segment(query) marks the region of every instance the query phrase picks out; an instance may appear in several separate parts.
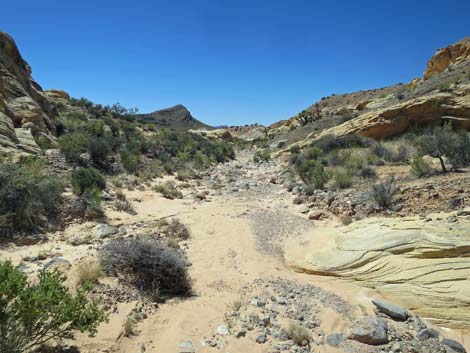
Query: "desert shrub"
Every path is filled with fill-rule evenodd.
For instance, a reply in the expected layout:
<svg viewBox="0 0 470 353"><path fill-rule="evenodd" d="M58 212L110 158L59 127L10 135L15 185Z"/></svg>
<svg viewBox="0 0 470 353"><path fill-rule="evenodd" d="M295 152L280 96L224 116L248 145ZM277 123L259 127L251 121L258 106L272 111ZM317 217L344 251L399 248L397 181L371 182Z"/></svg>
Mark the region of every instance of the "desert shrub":
<svg viewBox="0 0 470 353"><path fill-rule="evenodd" d="M181 192L177 189L175 184L170 181L169 181L155 185L155 191L161 193L165 198L172 199L178 198L179 199L183 198L183 196Z"/></svg>
<svg viewBox="0 0 470 353"><path fill-rule="evenodd" d="M324 154L326 154L336 149L341 149L357 147L369 147L374 141L373 139L354 134L340 137L336 137L332 135L326 135L320 138L311 145L316 146L322 150Z"/></svg>
<svg viewBox="0 0 470 353"><path fill-rule="evenodd" d="M83 263L78 266L77 273L77 280L76 282L78 286L82 286L88 283L96 284L98 280L102 274L101 265L97 262L93 262L89 263Z"/></svg>
<svg viewBox="0 0 470 353"><path fill-rule="evenodd" d="M297 345L301 346L308 345L311 340L311 335L309 331L304 327L295 322L290 322L286 330L287 336L294 341Z"/></svg>
<svg viewBox="0 0 470 353"><path fill-rule="evenodd" d="M356 175L364 179L372 178L376 178L377 175L375 169L368 165L361 165L357 170Z"/></svg>
<svg viewBox="0 0 470 353"><path fill-rule="evenodd" d="M394 194L398 191L396 185L395 180L393 177L385 181L377 184L372 187L372 197L377 206L386 209L390 207L392 203Z"/></svg>
<svg viewBox="0 0 470 353"><path fill-rule="evenodd" d="M391 160L392 156L392 152L380 142L375 142L369 147L369 151L376 156L383 159L388 161Z"/></svg>
<svg viewBox="0 0 470 353"><path fill-rule="evenodd" d="M1 353L21 353L30 351L35 348L52 340L71 338L75 331L85 332L95 334L98 324L106 320L106 316L97 303L89 300L87 296L92 288L88 285L80 287L72 294L65 285L66 277L57 270L49 272L44 270L39 274L38 280L33 283L28 283L27 275L14 268L11 262L0 262L0 349Z"/></svg>
<svg viewBox="0 0 470 353"><path fill-rule="evenodd" d="M101 190L105 189L106 185L105 179L99 171L93 168L84 167L80 167L73 170L71 180L73 191L76 195L82 195L86 191L94 189Z"/></svg>
<svg viewBox="0 0 470 353"><path fill-rule="evenodd" d="M311 185L317 189L323 189L325 185L328 181L329 177L322 164L316 161L312 160L299 160L295 165L295 169L297 173L300 177L307 185Z"/></svg>
<svg viewBox="0 0 470 353"><path fill-rule="evenodd" d="M129 214L136 214L136 212L132 204L128 199L124 199L124 200L119 199L114 202L113 207L115 210L125 212Z"/></svg>
<svg viewBox="0 0 470 353"><path fill-rule="evenodd" d="M300 147L297 145L292 145L289 150L291 154L296 154L300 153Z"/></svg>
<svg viewBox="0 0 470 353"><path fill-rule="evenodd" d="M38 159L30 158L20 159L19 164L9 163L0 164L0 234L5 235L9 235L15 231L30 231L45 224L48 219L53 219L58 215L59 208L62 203L62 193L64 189L64 184L59 178L50 176L44 162Z"/></svg>
<svg viewBox="0 0 470 353"><path fill-rule="evenodd" d="M190 235L189 231L185 225L178 220L177 219L173 219L166 227L165 231L168 237L173 238L184 240L189 239Z"/></svg>
<svg viewBox="0 0 470 353"><path fill-rule="evenodd" d="M451 85L448 81L447 83L442 83L439 87L439 91L442 92L452 92Z"/></svg>
<svg viewBox="0 0 470 353"><path fill-rule="evenodd" d="M53 147L53 145L52 141L48 138L42 135L36 139L36 142L43 152Z"/></svg>
<svg viewBox="0 0 470 353"><path fill-rule="evenodd" d="M90 139L87 146L88 152L92 161L98 165L103 165L106 161L112 152L111 146L108 140L102 137L100 138L96 137Z"/></svg>
<svg viewBox="0 0 470 353"><path fill-rule="evenodd" d="M304 155L306 159L315 160L319 158L322 154L322 150L320 148L316 147L311 147L307 149L306 149L303 154Z"/></svg>
<svg viewBox="0 0 470 353"><path fill-rule="evenodd" d="M452 166L451 170L457 169L458 167L470 165L470 134L463 132L454 132L450 124L443 125L445 126L433 128L432 133L426 133L415 140L419 154L423 156L427 154L440 160L441 167L444 172L448 172L444 159L446 156Z"/></svg>
<svg viewBox="0 0 470 353"><path fill-rule="evenodd" d="M79 203L81 206L81 215L89 219L94 219L101 218L105 215L101 205L101 189L94 187L85 190L80 196L79 199Z"/></svg>
<svg viewBox="0 0 470 353"><path fill-rule="evenodd" d="M427 176L429 176L431 172L431 165L420 156L418 156L414 158L413 159L410 164L411 170L411 174L419 178Z"/></svg>
<svg viewBox="0 0 470 353"><path fill-rule="evenodd" d="M353 173L351 169L340 167L334 169L332 177L333 182L333 186L336 188L341 189L347 188L352 186L353 178Z"/></svg>
<svg viewBox="0 0 470 353"><path fill-rule="evenodd" d="M186 169L182 169L178 170L176 177L177 180L182 181L186 181L190 179L194 179L196 176L195 172L191 169L185 168Z"/></svg>
<svg viewBox="0 0 470 353"><path fill-rule="evenodd" d="M271 158L271 152L270 150L266 148L267 149L258 149L255 153L253 157L253 161L257 163L269 161Z"/></svg>
<svg viewBox="0 0 470 353"><path fill-rule="evenodd" d="M140 155L140 153L125 146L125 147L120 150L120 155L121 163L124 169L129 172L135 172L140 164L141 160Z"/></svg>
<svg viewBox="0 0 470 353"><path fill-rule="evenodd" d="M58 140L59 148L68 162L80 162L81 160L80 155L86 151L86 147L88 143L88 136L81 132L75 132L69 133L61 136Z"/></svg>
<svg viewBox="0 0 470 353"><path fill-rule="evenodd" d="M100 257L103 270L107 273L113 275L117 275L135 285L140 289L148 293L155 299L170 295L181 295L188 294L191 289L190 280L187 271L187 265L183 254L180 252L167 246L162 242L154 238L148 237L138 237L127 239L114 239L107 243L100 252Z"/></svg>

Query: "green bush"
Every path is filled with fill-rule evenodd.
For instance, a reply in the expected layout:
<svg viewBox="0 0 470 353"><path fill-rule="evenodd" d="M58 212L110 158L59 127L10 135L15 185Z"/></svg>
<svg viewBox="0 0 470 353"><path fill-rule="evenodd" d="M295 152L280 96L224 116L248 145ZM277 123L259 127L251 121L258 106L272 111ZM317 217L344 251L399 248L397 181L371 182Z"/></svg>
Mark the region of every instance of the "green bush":
<svg viewBox="0 0 470 353"><path fill-rule="evenodd" d="M329 177L324 168L319 162L312 160L301 160L295 165L295 169L297 173L304 182L305 184L310 185L317 189L323 189L325 185L328 181Z"/></svg>
<svg viewBox="0 0 470 353"><path fill-rule="evenodd" d="M411 174L419 178L427 176L429 176L431 172L431 165L420 156L416 156L412 161L410 165L411 167Z"/></svg>
<svg viewBox="0 0 470 353"><path fill-rule="evenodd" d="M100 172L94 168L81 167L73 170L72 175L72 184L73 192L77 195L82 195L85 191L94 190L98 190L100 191L106 188L106 183L104 178Z"/></svg>
<svg viewBox="0 0 470 353"><path fill-rule="evenodd" d="M99 324L106 320L106 316L97 303L89 300L87 296L92 288L88 284L77 289L76 293L71 293L65 285L66 277L57 270L49 272L44 270L40 273L37 281L33 284L28 282L26 275L12 266L11 262L1 262L0 263L0 353L21 353L30 351L35 348L52 340L70 339L75 331L86 332L94 335Z"/></svg>
<svg viewBox="0 0 470 353"><path fill-rule="evenodd" d="M125 170L129 172L135 172L137 169L141 162L140 155L140 153L133 151L126 147L120 150L121 163Z"/></svg>
<svg viewBox="0 0 470 353"><path fill-rule="evenodd" d="M372 187L372 196L377 206L382 207L380 208L386 209L390 207L392 203L394 194L398 191L395 183L395 179L393 177L385 181L377 184Z"/></svg>
<svg viewBox="0 0 470 353"><path fill-rule="evenodd" d="M45 163L38 159L31 158L21 159L18 164L11 163L5 164L0 164L0 234L5 235L9 235L15 231L30 231L46 223L48 219L53 219L57 216L62 200L62 193L64 189L64 184L59 178L51 176L48 172Z"/></svg>
<svg viewBox="0 0 470 353"><path fill-rule="evenodd" d="M255 153L253 157L253 161L256 163L265 162L270 160L271 158L271 151L268 149L258 149Z"/></svg>
<svg viewBox="0 0 470 353"><path fill-rule="evenodd" d="M91 159L95 164L99 165L103 165L111 154L112 150L111 146L108 140L103 137L99 138L95 137L89 140L87 148Z"/></svg>
<svg viewBox="0 0 470 353"><path fill-rule="evenodd" d="M349 169L341 167L334 169L332 178L333 180L333 186L336 188L341 189L348 188L352 186L353 176L353 172Z"/></svg>
<svg viewBox="0 0 470 353"><path fill-rule="evenodd" d="M447 124L442 127L437 127L433 129L432 133L425 134L417 138L415 142L418 148L418 152L421 156L427 154L440 160L441 167L444 172L448 172L444 159L446 156L452 167L451 170L455 170L459 167L462 167L470 165L470 134L462 131L458 132L453 131L451 124Z"/></svg>
<svg viewBox="0 0 470 353"><path fill-rule="evenodd" d="M81 132L75 132L71 133L68 133L60 137L58 141L60 150L64 155L66 159L70 162L78 162L81 160L80 155L86 151L86 147L88 143L88 136Z"/></svg>

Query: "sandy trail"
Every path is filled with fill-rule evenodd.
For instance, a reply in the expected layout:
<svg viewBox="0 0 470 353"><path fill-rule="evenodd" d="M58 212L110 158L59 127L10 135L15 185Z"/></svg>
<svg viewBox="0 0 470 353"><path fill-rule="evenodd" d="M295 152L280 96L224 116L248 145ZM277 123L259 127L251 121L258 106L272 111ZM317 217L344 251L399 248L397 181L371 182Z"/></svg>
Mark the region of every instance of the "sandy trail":
<svg viewBox="0 0 470 353"><path fill-rule="evenodd" d="M308 241L321 245L321 241L327 241L320 236L322 224L318 222L307 222L305 216L300 216L292 202L292 196L279 185L270 184L269 179L272 175L272 170L260 168L246 172L245 177L250 180L256 180L259 187L232 193L212 191L208 201L198 202L188 195L182 200L168 200L151 191L135 191L127 193L129 198L140 201L134 203L138 215L130 215L118 212L108 212L109 223L116 226L150 222L163 217L176 216L190 229L191 236L187 248L187 254L190 264L190 275L193 280L194 296L184 299L174 299L162 304L144 320L137 324L137 334L126 338L122 335L124 323L128 314L139 303L135 301L118 305L118 310L110 315L110 321L100 327L98 335L92 339L79 334L73 343L78 345L81 353L108 352L125 353L142 351L139 347L145 346L145 353L166 353L177 352L181 341L191 341L197 353L220 351L234 353L268 353L272 347L268 344L258 344L248 337L238 338L225 336L226 348L219 350L200 343L210 338L218 326L224 324L224 314L233 303L241 298L247 286L257 279L283 278L298 283L313 284L336 294L365 313L372 313L371 297L381 297L372 290L333 278L316 276L294 272L278 255L267 252L280 244L268 244L266 249L259 245L267 240L261 236L267 231L276 240L278 233L280 241L286 240L289 249L302 249ZM326 333L346 331L346 323L338 312L324 307L319 316L321 329ZM78 259L94 256L96 250L88 246L72 247L59 240L47 246L59 249L63 257L73 262ZM19 259L26 253L35 252L34 248L23 247L8 250L7 255L14 259ZM445 336L455 338L470 347L470 338L457 332L447 331ZM315 352L340 352L340 350L325 345L315 346ZM260 214L266 215L257 223ZM288 227L283 226L287 221Z"/></svg>

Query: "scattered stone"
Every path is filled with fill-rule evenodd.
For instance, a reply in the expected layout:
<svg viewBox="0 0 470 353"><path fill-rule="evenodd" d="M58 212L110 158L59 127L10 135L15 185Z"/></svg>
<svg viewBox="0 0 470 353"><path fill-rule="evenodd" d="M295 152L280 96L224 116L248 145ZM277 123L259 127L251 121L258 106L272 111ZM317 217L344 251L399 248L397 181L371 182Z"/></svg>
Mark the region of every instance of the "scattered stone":
<svg viewBox="0 0 470 353"><path fill-rule="evenodd" d="M59 257L55 257L50 260L44 265L44 269L52 269L56 268L61 270L65 270L70 268L72 265L69 261Z"/></svg>
<svg viewBox="0 0 470 353"><path fill-rule="evenodd" d="M228 326L224 325L219 325L216 330L216 334L223 336L229 335L230 333Z"/></svg>
<svg viewBox="0 0 470 353"><path fill-rule="evenodd" d="M266 342L267 340L267 336L266 334L262 334L260 335L256 338L256 342L260 344L262 344Z"/></svg>
<svg viewBox="0 0 470 353"><path fill-rule="evenodd" d="M439 337L439 333L438 331L431 328L426 328L419 331L416 336L419 340L426 340L431 338L435 338Z"/></svg>
<svg viewBox="0 0 470 353"><path fill-rule="evenodd" d="M371 345L379 345L383 344L388 343L388 327L387 322L381 319L374 317L366 317L355 326L351 328L348 332L348 338L359 342Z"/></svg>
<svg viewBox="0 0 470 353"><path fill-rule="evenodd" d="M399 320L403 320L403 321L407 319L409 315L407 310L398 306L382 301L378 299L373 299L372 302L377 308L379 311L395 319Z"/></svg>
<svg viewBox="0 0 470 353"><path fill-rule="evenodd" d="M311 220L318 220L324 217L325 215L325 213L323 211L319 210L314 210L308 214L308 218Z"/></svg>
<svg viewBox="0 0 470 353"><path fill-rule="evenodd" d="M345 338L343 334L339 333L333 333L329 335L328 335L326 339L326 343L330 346L335 347L339 347L345 340Z"/></svg>
<svg viewBox="0 0 470 353"><path fill-rule="evenodd" d="M466 353L466 349L458 342L454 340L446 338L445 337L442 341L442 344L450 348L456 352L461 353Z"/></svg>
<svg viewBox="0 0 470 353"><path fill-rule="evenodd" d="M95 232L96 236L97 236L100 238L105 238L109 236L110 235L116 234L118 231L118 229L107 224L99 224L94 228Z"/></svg>
<svg viewBox="0 0 470 353"><path fill-rule="evenodd" d="M195 351L191 341L182 341L179 346L178 353L195 353Z"/></svg>

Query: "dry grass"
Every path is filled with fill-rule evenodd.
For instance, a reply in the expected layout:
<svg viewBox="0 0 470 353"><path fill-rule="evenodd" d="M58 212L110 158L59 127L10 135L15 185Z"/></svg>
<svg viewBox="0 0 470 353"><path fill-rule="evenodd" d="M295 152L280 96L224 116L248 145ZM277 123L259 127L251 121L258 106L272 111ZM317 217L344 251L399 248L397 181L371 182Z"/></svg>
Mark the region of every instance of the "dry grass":
<svg viewBox="0 0 470 353"><path fill-rule="evenodd" d="M99 279L102 275L102 270L100 264L97 262L92 262L90 263L83 263L78 266L77 275L77 286L81 286L86 283L93 283L93 284L97 283Z"/></svg>
<svg viewBox="0 0 470 353"><path fill-rule="evenodd" d="M311 336L309 331L307 329L300 325L294 322L291 322L288 327L286 331L287 335L298 345L301 346L308 345L311 340Z"/></svg>

